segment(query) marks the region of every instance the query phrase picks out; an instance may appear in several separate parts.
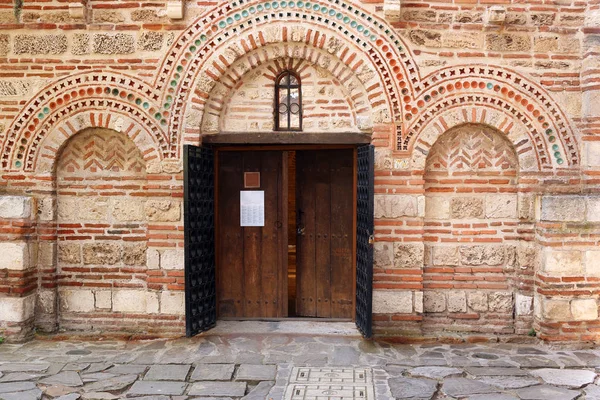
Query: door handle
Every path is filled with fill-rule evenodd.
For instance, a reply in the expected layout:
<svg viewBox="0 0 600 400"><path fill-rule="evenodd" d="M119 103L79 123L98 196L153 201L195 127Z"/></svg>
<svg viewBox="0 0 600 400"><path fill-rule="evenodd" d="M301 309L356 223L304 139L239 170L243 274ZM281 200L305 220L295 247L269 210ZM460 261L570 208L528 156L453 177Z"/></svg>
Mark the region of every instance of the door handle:
<svg viewBox="0 0 600 400"><path fill-rule="evenodd" d="M303 227L298 227L297 230L297 234L300 235L304 235L305 232L305 228Z"/></svg>

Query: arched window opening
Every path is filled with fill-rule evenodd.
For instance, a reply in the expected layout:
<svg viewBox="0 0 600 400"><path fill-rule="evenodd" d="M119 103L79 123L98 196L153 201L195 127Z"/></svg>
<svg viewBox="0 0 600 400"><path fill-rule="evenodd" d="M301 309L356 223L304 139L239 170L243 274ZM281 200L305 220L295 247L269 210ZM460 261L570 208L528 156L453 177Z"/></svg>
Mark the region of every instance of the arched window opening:
<svg viewBox="0 0 600 400"><path fill-rule="evenodd" d="M292 72L286 70L279 75L275 82L275 131L302 131L302 104L301 85L299 77Z"/></svg>

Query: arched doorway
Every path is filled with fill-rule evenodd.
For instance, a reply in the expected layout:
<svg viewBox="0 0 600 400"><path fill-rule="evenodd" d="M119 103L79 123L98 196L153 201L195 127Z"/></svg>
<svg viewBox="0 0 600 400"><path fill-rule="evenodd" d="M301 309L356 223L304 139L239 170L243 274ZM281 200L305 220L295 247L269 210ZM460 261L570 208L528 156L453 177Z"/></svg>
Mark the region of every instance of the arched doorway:
<svg viewBox="0 0 600 400"><path fill-rule="evenodd" d="M364 262L357 267L358 232L357 223L358 165L373 167L373 151L358 152L359 146L370 144L370 135L358 129L354 103L348 90L327 70L302 60L278 59L247 72L235 89L225 95L221 87L217 86L210 97L203 125L205 130L220 132L202 135L202 149L187 147L186 210L192 211L199 200L202 190L194 191L193 184L214 188L214 247L202 246L205 254L214 250L215 273L209 272L209 264L194 256L199 242L190 231L186 245L188 266L197 265L198 281L208 282L199 289L188 287L188 314L194 314L194 310L204 310L208 313L194 325L198 331L213 326L216 314L220 318L268 318L301 317L369 321L363 332L370 337L372 272L357 273L361 265L371 268L369 239L373 232L372 194L373 174L364 174L363 186L372 188L362 205L371 206L361 239L365 241ZM213 183L207 175L203 182L194 182L195 171L208 169L205 159L214 167ZM199 236L213 235L208 219L200 232ZM192 298L193 293L203 293L205 298ZM361 290L367 291L364 296L358 295Z"/></svg>
<svg viewBox="0 0 600 400"><path fill-rule="evenodd" d="M428 155L424 176L426 200L424 237L427 244L425 253L424 272L424 328L434 331L443 331L455 333L476 332L487 334L514 334L514 316L516 260L519 231L517 180L519 167L517 155L512 145L503 134L488 126L476 124L465 124L450 129L435 142Z"/></svg>

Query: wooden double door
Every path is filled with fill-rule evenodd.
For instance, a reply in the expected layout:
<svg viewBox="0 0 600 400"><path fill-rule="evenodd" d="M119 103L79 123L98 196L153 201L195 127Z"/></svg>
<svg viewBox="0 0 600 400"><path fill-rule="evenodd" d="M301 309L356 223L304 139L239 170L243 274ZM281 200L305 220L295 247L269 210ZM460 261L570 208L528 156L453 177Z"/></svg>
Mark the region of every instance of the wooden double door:
<svg viewBox="0 0 600 400"><path fill-rule="evenodd" d="M325 150L272 150L250 151L222 150L217 152L216 188L217 311L220 318L281 318L286 316L353 319L355 291L355 206L356 202L355 165L355 149L348 148ZM262 226L242 226L240 198L242 190L264 192L264 222Z"/></svg>

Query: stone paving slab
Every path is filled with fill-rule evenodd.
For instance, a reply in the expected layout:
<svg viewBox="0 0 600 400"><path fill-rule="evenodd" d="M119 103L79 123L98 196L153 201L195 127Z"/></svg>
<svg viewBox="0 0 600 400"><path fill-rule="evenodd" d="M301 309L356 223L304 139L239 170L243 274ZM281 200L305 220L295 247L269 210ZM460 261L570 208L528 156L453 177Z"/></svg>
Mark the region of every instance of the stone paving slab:
<svg viewBox="0 0 600 400"><path fill-rule="evenodd" d="M185 381L188 374L191 368L191 365L153 365L150 369L145 375L144 380L155 381Z"/></svg>
<svg viewBox="0 0 600 400"><path fill-rule="evenodd" d="M244 382L195 382L189 392L190 395L201 396L219 396L217 397L226 396L239 397L245 394L247 384Z"/></svg>
<svg viewBox="0 0 600 400"><path fill-rule="evenodd" d="M377 400L407 399L464 400L600 400L600 349L549 348L544 346L509 344L463 344L399 345L363 340L359 337L277 334L221 336L207 335L190 339L160 340L137 342L34 341L23 344L0 344L0 399L34 400L54 400L61 397L68 400L103 400L131 398L145 400L283 400L294 384L308 396L302 400L313 400L319 395L318 384L327 385L322 390L343 391L353 398L360 398L360 387L374 387Z"/></svg>
<svg viewBox="0 0 600 400"><path fill-rule="evenodd" d="M235 364L211 364L209 365L200 365L196 366L193 372L191 377L191 381L227 381L231 379L233 375L235 368Z"/></svg>
<svg viewBox="0 0 600 400"><path fill-rule="evenodd" d="M157 381L136 381L126 395L129 397L133 397L133 395L183 395L186 388L187 384L183 382Z"/></svg>

